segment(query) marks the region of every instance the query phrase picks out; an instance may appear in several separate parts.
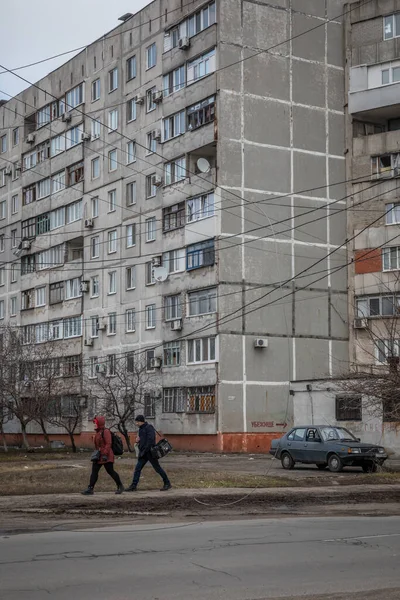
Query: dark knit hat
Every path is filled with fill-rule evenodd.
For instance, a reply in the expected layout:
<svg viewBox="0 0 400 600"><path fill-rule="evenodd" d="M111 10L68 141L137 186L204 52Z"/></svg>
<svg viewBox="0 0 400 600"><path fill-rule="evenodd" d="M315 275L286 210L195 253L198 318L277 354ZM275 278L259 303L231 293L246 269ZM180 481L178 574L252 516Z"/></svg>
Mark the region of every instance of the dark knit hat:
<svg viewBox="0 0 400 600"><path fill-rule="evenodd" d="M145 417L142 415L137 415L135 418L135 422L139 422L144 423L145 421Z"/></svg>

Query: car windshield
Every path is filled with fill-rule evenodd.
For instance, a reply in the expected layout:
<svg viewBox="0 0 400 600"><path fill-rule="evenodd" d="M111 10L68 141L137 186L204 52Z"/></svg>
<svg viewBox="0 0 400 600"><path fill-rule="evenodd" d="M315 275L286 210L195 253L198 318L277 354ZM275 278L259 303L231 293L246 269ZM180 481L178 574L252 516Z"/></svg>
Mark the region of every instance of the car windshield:
<svg viewBox="0 0 400 600"><path fill-rule="evenodd" d="M339 427L321 427L321 434L324 441L334 440L349 441L359 441L347 429Z"/></svg>

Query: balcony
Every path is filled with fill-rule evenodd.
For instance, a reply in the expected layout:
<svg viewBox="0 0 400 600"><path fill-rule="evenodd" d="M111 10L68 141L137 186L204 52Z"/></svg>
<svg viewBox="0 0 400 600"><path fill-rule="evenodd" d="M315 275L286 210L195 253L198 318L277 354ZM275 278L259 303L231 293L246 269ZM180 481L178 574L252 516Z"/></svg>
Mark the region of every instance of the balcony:
<svg viewBox="0 0 400 600"><path fill-rule="evenodd" d="M363 66L357 67L353 67L350 72L350 89L348 97L348 109L350 114L356 115L358 119L370 121L376 121L389 120L398 117L400 109L400 81L382 85L379 76L387 69L383 69L384 65L378 65L371 67Z"/></svg>

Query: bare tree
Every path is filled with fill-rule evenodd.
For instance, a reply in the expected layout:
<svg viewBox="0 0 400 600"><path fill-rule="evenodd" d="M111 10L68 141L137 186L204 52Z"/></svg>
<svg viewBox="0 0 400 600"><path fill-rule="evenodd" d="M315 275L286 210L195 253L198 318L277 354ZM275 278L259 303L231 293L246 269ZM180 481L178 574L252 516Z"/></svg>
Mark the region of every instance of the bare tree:
<svg viewBox="0 0 400 600"><path fill-rule="evenodd" d="M112 355L99 364L98 371L90 394L96 401L96 406L106 418L111 427L116 427L124 438L129 452L134 449L129 437L129 430L133 427L135 414L140 411L147 416L153 416L155 409L155 404L157 393L157 386L154 374L147 370L146 361L141 357L131 352L119 358Z"/></svg>
<svg viewBox="0 0 400 600"><path fill-rule="evenodd" d="M84 405L84 400L80 395L76 394L72 395L59 396L53 399L49 405L47 417L48 423L65 430L69 436L73 452L76 453L77 449L75 441L75 437L77 430L81 428Z"/></svg>

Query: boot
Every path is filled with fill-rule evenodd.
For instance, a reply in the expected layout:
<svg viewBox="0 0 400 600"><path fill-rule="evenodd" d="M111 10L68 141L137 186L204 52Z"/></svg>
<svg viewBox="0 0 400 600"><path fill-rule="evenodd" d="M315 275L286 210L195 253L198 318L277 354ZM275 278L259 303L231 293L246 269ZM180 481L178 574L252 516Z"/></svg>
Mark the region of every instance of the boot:
<svg viewBox="0 0 400 600"><path fill-rule="evenodd" d="M90 486L88 486L88 488L80 493L83 495L93 495L94 493L94 488Z"/></svg>
<svg viewBox="0 0 400 600"><path fill-rule="evenodd" d="M125 490L123 485L121 483L118 487L116 492L114 493L117 495L118 495L122 494Z"/></svg>
<svg viewBox="0 0 400 600"><path fill-rule="evenodd" d="M128 492L132 492L137 491L137 486L132 483L125 491Z"/></svg>
<svg viewBox="0 0 400 600"><path fill-rule="evenodd" d="M162 487L160 491L167 491L171 489L172 487L170 483L168 482L169 483L164 483L163 489Z"/></svg>

